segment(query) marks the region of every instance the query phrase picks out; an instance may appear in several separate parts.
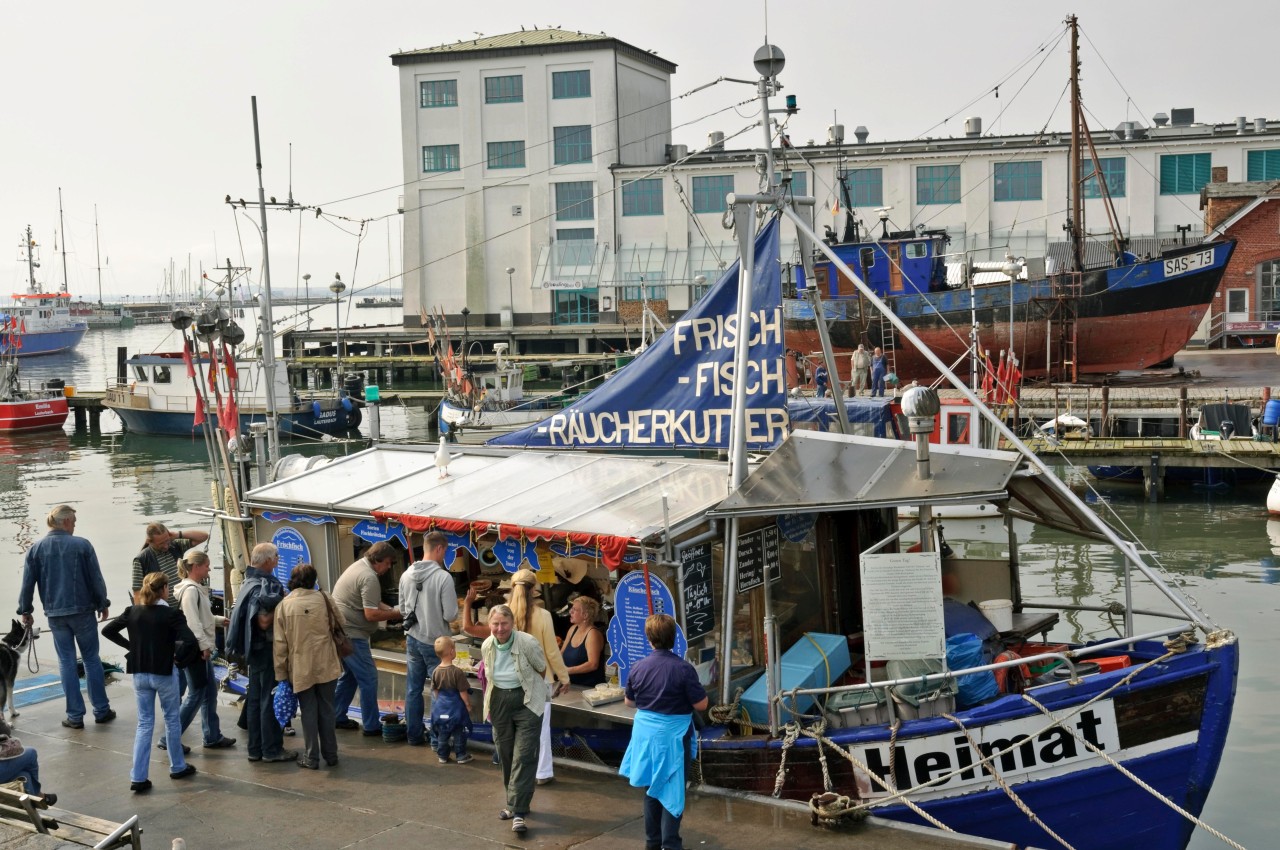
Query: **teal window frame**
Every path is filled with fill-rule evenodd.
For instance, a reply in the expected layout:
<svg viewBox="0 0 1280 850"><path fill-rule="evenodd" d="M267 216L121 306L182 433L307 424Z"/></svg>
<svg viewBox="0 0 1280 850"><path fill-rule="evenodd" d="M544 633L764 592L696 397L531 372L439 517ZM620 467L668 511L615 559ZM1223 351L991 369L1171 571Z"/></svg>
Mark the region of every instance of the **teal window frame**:
<svg viewBox="0 0 1280 850"><path fill-rule="evenodd" d="M1111 198L1124 198L1126 191L1126 159L1122 157L1100 158L1101 171ZM1082 172L1085 178L1082 188L1082 197L1088 199L1102 197L1102 193L1095 174L1093 159L1087 159L1082 164Z"/></svg>
<svg viewBox="0 0 1280 850"><path fill-rule="evenodd" d="M952 165L916 166L916 202L918 206L931 205L954 204L959 202L961 197L961 182L960 167L957 163Z"/></svg>
<svg viewBox="0 0 1280 850"><path fill-rule="evenodd" d="M808 195L808 191L807 182L808 172L804 171L795 171L791 173L790 194L793 197L799 197ZM779 176L777 185L781 185L781 180Z"/></svg>
<svg viewBox="0 0 1280 850"><path fill-rule="evenodd" d="M1280 149L1271 149L1267 150L1252 150L1247 152L1246 181L1265 181L1280 180Z"/></svg>
<svg viewBox="0 0 1280 850"><path fill-rule="evenodd" d="M552 99L563 99L586 98L591 96L590 70L574 70L572 71L558 71L552 73Z"/></svg>
<svg viewBox="0 0 1280 850"><path fill-rule="evenodd" d="M599 322L599 288L586 288L577 290L553 290L552 324L561 325L593 324Z"/></svg>
<svg viewBox="0 0 1280 850"><path fill-rule="evenodd" d="M437 80L420 81L420 108L442 108L458 106L457 79Z"/></svg>
<svg viewBox="0 0 1280 850"><path fill-rule="evenodd" d="M622 216L647 216L663 214L663 182L661 178L647 178L624 183L622 187Z"/></svg>
<svg viewBox="0 0 1280 850"><path fill-rule="evenodd" d="M554 186L556 221L592 220L595 218L594 201L594 183L590 181L557 182Z"/></svg>
<svg viewBox="0 0 1280 850"><path fill-rule="evenodd" d="M623 274L624 285L621 292L621 301L634 301L651 300L667 300L667 288L664 281L664 274L660 271L655 272L627 272ZM642 295L641 289L646 291L647 295ZM655 286L654 281L659 281Z"/></svg>
<svg viewBox="0 0 1280 850"><path fill-rule="evenodd" d="M733 174L721 175L695 176L691 178L693 198L693 210L694 214L709 213L722 213L727 209L726 202L726 195L735 191Z"/></svg>
<svg viewBox="0 0 1280 850"><path fill-rule="evenodd" d="M493 169L526 168L525 145L524 140L512 141L491 142L487 143L487 167Z"/></svg>
<svg viewBox="0 0 1280 850"><path fill-rule="evenodd" d="M854 207L878 207L883 206L883 168L860 168L846 170L843 174L848 184L851 202Z"/></svg>
<svg viewBox="0 0 1280 850"><path fill-rule="evenodd" d="M424 173L454 172L460 170L460 145L438 145L422 146L422 165Z"/></svg>
<svg viewBox="0 0 1280 850"><path fill-rule="evenodd" d="M505 75L484 78L485 104L514 103L523 102L523 75Z"/></svg>
<svg viewBox="0 0 1280 850"><path fill-rule="evenodd" d="M1160 156L1159 169L1160 195L1198 194L1209 181L1211 177L1211 153L1189 153L1187 154L1165 154Z"/></svg>
<svg viewBox="0 0 1280 850"><path fill-rule="evenodd" d="M553 162L557 165L580 163L590 163L592 159L592 130L591 125L570 125L553 128L554 143L553 152Z"/></svg>
<svg viewBox="0 0 1280 850"><path fill-rule="evenodd" d="M1025 161L1003 162L993 163L993 200L997 202L1009 202L1038 201L1043 199L1043 162L1038 160Z"/></svg>

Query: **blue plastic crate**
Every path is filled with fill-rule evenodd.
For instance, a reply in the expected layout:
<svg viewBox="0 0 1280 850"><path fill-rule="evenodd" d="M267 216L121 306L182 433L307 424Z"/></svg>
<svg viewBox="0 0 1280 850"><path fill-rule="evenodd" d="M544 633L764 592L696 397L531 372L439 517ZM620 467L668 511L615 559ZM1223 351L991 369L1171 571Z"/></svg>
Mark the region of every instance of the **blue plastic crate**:
<svg viewBox="0 0 1280 850"><path fill-rule="evenodd" d="M850 657L846 638L841 635L818 633L807 634L781 656L779 667L782 690L800 687L825 687L832 684L850 668ZM741 705L745 707L753 722L768 723L765 675L761 674L743 694ZM801 711L807 711L813 706L813 698L805 694L796 698L796 706ZM787 715L779 719L786 721L791 718Z"/></svg>

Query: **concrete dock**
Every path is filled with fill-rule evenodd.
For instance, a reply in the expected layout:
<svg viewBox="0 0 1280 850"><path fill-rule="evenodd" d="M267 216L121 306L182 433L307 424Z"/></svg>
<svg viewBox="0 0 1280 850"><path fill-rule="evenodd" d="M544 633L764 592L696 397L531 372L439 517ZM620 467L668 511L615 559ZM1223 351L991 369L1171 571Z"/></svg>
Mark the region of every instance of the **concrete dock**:
<svg viewBox="0 0 1280 850"><path fill-rule="evenodd" d="M95 725L90 714L82 731L63 728L64 702L56 686L54 699L22 707L14 731L26 746L38 749L43 790L59 794L58 808L119 822L137 813L143 830L143 847L168 849L181 836L189 849L263 847L314 850L360 847L435 847L462 850L509 847L590 850L631 850L643 847L642 793L617 776L557 764L556 782L536 789L527 834L521 840L496 815L505 802L499 768L490 763L488 750L477 744L475 761L467 765L439 765L433 751L361 736L359 732L339 731L340 765L312 772L293 764L248 763L245 732L236 728L237 709L223 705L220 716L225 734L239 738L234 749L201 749L198 719L185 735L198 775L179 781L169 779L166 753L154 748L150 774L155 787L147 794L129 791L129 774L137 711L129 676L117 676L107 689L118 718L110 724ZM845 850L945 850L958 847L1003 847L1007 845L872 820L835 831L813 827L803 805L758 802L691 791L682 831L686 848ZM0 820L0 848L50 848L69 845L54 838L30 838L25 831ZM301 748L301 736L285 739L288 748ZM56 662L42 660L43 672L56 672Z"/></svg>

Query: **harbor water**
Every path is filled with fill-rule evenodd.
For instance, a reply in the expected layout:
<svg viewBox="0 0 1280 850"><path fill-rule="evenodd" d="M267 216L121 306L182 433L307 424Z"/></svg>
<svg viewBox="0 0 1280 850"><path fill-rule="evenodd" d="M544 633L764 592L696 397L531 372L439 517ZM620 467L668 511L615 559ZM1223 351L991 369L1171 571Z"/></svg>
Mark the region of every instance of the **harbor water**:
<svg viewBox="0 0 1280 850"><path fill-rule="evenodd" d="M1218 623L1239 636L1242 658L1234 720L1217 780L1203 816L1206 821L1250 849L1270 846L1277 792L1269 777L1280 754L1280 728L1273 721L1280 677L1280 520L1269 520L1265 507L1267 485L1219 493L1172 489L1161 503L1144 502L1140 487L1113 484L1094 492L1085 474L1061 470L1096 507L1158 552L1163 570ZM9 577L0 582L0 603L15 611L24 551L46 531L44 518L51 506L66 502L78 509L77 533L95 544L116 612L125 602L132 558L142 546L145 523L158 519L172 527L209 529L209 521L186 512L210 501L204 442L200 439L141 437L122 432L114 414L106 412L100 433L75 433L70 419L63 432L0 438L0 544ZM1110 601L1124 602L1123 567L1105 547L1080 543L1044 529L1020 529L1024 599L1029 603L1079 600L1100 596ZM60 378L82 390L102 390L115 370L117 346L127 346L132 353L180 349L180 338L167 324L89 333L75 352L22 362L23 381ZM1239 379L1239 385L1267 386L1276 355L1266 352L1193 354L1186 367ZM425 412L387 405L382 414L382 435L391 440L430 440ZM1064 640L1101 638L1114 634L1105 615L1066 617L1050 636ZM961 547L1002 546L1003 531L953 520L946 523L946 539ZM363 442L289 444L285 451L339 453L359 451ZM369 325L398 323L399 309L350 310L352 320ZM1157 595L1139 582L1135 606L1159 608ZM1190 846L1197 849L1221 846L1211 835L1198 831ZM333 305L316 315L316 328L333 321ZM41 656L52 659L52 646L41 643ZM1042 846L1055 846L1047 835ZM44 623L37 603L37 623Z"/></svg>

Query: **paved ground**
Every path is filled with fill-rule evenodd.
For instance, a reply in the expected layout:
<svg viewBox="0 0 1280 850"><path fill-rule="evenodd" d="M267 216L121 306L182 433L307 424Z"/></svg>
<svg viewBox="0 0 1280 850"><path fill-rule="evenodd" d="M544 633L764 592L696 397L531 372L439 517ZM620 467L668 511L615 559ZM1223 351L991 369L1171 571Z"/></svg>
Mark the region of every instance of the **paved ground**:
<svg viewBox="0 0 1280 850"><path fill-rule="evenodd" d="M193 779L171 781L164 752L155 749L150 773L155 789L142 796L129 792L129 773L136 709L128 677L108 687L118 720L73 731L62 727L63 699L24 707L16 725L19 738L39 750L42 784L59 795L59 807L119 822L139 813L147 848L169 848L174 837L185 837L189 849L259 847L304 849L432 847L465 850L506 847L605 850L643 847L642 794L617 777L558 765L556 783L536 790L529 832L521 841L495 816L504 803L499 771L484 752L472 764L440 766L431 751L360 736L358 732L339 731L340 766L313 772L291 764L250 764L245 757L243 731L234 729L234 709L223 707L224 728L241 739L236 749L204 751L197 745L189 759L200 771ZM837 832L812 828L806 811L695 793L686 812L683 834L687 850L722 848L766 848L920 850L961 847L954 838L930 831L911 831L870 823ZM0 848L11 847L0 828ZM188 731L187 739L199 741L199 733ZM964 846L1002 846L985 842ZM285 740L296 747L300 738Z"/></svg>

